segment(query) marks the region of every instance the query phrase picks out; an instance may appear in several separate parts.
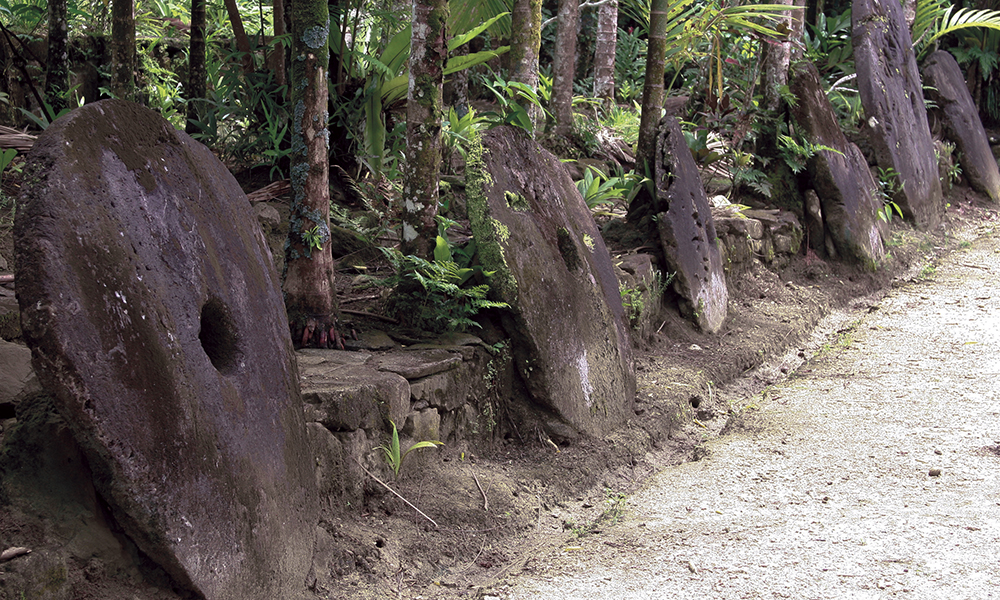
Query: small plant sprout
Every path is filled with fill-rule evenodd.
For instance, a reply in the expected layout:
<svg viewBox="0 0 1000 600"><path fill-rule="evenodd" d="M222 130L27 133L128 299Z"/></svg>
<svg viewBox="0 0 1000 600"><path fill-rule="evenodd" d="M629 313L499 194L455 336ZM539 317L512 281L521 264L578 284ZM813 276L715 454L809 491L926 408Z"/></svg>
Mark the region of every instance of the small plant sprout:
<svg viewBox="0 0 1000 600"><path fill-rule="evenodd" d="M406 451L401 453L398 431L395 423L390 420L392 427L392 434L389 442L378 447L385 453L386 460L393 472L395 477L398 478L402 463L405 458L411 451L423 448L431 448L445 445L441 442L436 440L427 440L419 441L410 446Z"/></svg>

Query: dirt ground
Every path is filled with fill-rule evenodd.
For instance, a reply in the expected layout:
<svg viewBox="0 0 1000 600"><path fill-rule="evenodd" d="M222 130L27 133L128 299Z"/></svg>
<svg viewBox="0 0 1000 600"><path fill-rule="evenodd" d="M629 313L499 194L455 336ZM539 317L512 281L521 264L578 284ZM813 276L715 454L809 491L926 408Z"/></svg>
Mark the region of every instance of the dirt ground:
<svg viewBox="0 0 1000 600"><path fill-rule="evenodd" d="M975 236L991 233L997 212L964 187L954 189L945 228L929 236L898 226L893 238L890 259L876 273L862 273L806 254L778 272L759 268L731 283L730 317L720 335L705 336L677 316L667 316L656 335L636 342L639 389L635 419L606 439L555 448L537 439L497 439L487 447L449 447L439 452L426 452L406 468L394 488L427 517L373 482L367 483L364 506L326 506L309 587L318 598L476 598L494 595L504 598L644 597L641 588L600 587L631 571L641 584L659 564L680 565L693 577L730 574L726 556L696 553L758 529L751 514L705 502L706 515L720 509L735 520L723 529L665 531L656 539L640 534L655 521L671 522L672 516L642 516L638 509L670 510L671 502L688 502L689 512L702 512L701 505L686 501L695 488L653 484L691 464L718 467L702 485L718 480L723 499L736 488L759 489L745 503L769 503L770 488L761 481L796 483L769 466L745 464L717 449L719 431L736 432L725 440L773 435L796 442L812 439L812 428L746 406L775 406L775 391L767 402L753 395L785 378L805 361L831 360L812 356L832 339L856 334L857 326L813 334L822 318L833 310L866 312L880 306L879 290L910 286L930 278L937 260ZM162 599L176 596L151 585L78 565L78 598ZM842 444L847 475L873 473L873 460ZM800 507L805 489L773 488L781 507ZM867 418L874 422L888 420L885 410L871 406ZM0 232L0 256L11 258L9 237ZM588 588L570 586L569 579L587 580L607 571ZM655 495L673 489L683 492L669 502ZM761 573L748 563L741 567L749 576ZM698 588L695 597L712 597L709 588ZM827 477L840 485L840 466ZM896 456L882 443L878 456ZM810 454L797 454L807 469ZM800 373L795 382L819 377ZM840 374L838 382L855 381ZM793 577L789 566L781 576Z"/></svg>

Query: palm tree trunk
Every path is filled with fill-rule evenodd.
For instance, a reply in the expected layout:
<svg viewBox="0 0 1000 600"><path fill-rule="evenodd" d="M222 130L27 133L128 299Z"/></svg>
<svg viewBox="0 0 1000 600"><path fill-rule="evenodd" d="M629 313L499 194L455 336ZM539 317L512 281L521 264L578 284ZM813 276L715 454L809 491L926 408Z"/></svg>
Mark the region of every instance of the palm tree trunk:
<svg viewBox="0 0 1000 600"><path fill-rule="evenodd" d="M617 0L606 0L598 7L598 15L594 63L594 94L596 98L614 100L615 82L614 76L616 48L618 7Z"/></svg>
<svg viewBox="0 0 1000 600"><path fill-rule="evenodd" d="M664 79L666 44L667 11L670 0L651 0L646 69L643 91L637 153L637 166L640 170L644 165L652 169L655 153L655 142L664 100Z"/></svg>
<svg viewBox="0 0 1000 600"><path fill-rule="evenodd" d="M575 71L576 48L579 25L579 7L578 0L559 0L558 20L554 58L554 72L552 96L552 110L555 121L555 134L569 137L573 130L573 112L572 108L573 86Z"/></svg>
<svg viewBox="0 0 1000 600"><path fill-rule="evenodd" d="M291 7L293 60L290 76L294 111L292 139L291 176L293 194L285 262L284 289L291 332L296 346L332 346L336 337L333 327L338 309L334 280L334 264L330 248L328 131L326 127L328 94L327 75L329 60L329 12L326 0L296 0Z"/></svg>
<svg viewBox="0 0 1000 600"><path fill-rule="evenodd" d="M403 203L402 252L428 258L433 255L437 229L435 218L437 212L441 158L441 118L443 106L443 72L447 59L447 26L449 11L447 0L413 0L413 13L410 60L409 90L407 104L407 157L404 175Z"/></svg>

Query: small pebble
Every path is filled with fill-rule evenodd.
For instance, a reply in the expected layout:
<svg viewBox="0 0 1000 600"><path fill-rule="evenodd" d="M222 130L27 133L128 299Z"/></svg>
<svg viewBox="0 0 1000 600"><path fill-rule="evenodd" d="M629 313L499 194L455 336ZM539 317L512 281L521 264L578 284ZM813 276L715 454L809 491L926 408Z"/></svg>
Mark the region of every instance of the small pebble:
<svg viewBox="0 0 1000 600"><path fill-rule="evenodd" d="M932 468L928 471L928 475L932 477L938 477L940 476L942 472L941 468L940 468L934 467L936 468Z"/></svg>

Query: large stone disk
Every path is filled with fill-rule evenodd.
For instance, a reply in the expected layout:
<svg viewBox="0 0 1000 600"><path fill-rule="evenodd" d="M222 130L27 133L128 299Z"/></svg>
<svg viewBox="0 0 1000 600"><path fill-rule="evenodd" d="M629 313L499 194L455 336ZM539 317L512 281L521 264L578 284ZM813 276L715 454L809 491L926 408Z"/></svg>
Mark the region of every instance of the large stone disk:
<svg viewBox="0 0 1000 600"><path fill-rule="evenodd" d="M151 111L123 101L111 100L87 105L56 121L39 137L30 155L15 228L17 289L25 337L33 353L33 365L83 449L95 477L95 485L126 534L181 585L209 599L300 598L311 562L316 501L296 372L278 278L246 198L229 172L209 151Z"/></svg>

